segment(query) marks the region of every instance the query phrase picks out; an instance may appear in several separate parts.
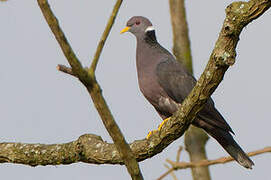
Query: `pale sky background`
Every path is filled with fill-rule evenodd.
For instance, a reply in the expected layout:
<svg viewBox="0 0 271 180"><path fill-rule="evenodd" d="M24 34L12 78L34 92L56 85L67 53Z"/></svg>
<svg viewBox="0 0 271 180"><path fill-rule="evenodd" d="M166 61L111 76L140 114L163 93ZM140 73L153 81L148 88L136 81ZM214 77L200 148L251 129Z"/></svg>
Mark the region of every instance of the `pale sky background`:
<svg viewBox="0 0 271 180"><path fill-rule="evenodd" d="M64 143L75 140L81 135L87 133L93 133L102 136L104 140L112 142L101 121L86 90L77 79L56 70L56 64L68 64L61 50L43 17L36 1L32 0L11 0L0 4L0 60L1 64L0 75L0 142L47 143L45 144ZM146 0L124 1L100 59L97 70L97 78L103 90L104 95L118 124L126 138L129 142L146 137L149 130L156 128L161 121L157 114L140 93L137 82L135 63L135 38L130 34L118 34L131 16L140 15L148 17L154 24L159 42L170 51L172 47L172 37L168 1ZM270 72L271 12L270 10L243 30L237 49L237 63L227 71L223 81L213 96L217 107L231 126L236 134L235 138L246 152L270 146L270 105L271 97ZM82 1L60 0L50 1L50 4L60 23L73 49L84 66L89 65L94 53L99 39L103 31L115 1L102 0ZM213 48L225 16L224 10L231 1L227 0L221 1L214 0L204 1L195 1L187 1L187 16L189 23L195 77L199 77L205 66ZM25 165L11 164L0 164L1 179L10 180L56 180L60 179L71 180L77 179L84 180L100 179L105 180L130 179L125 167L117 165L96 165L79 163L69 165L29 167ZM253 170L247 170L234 162L223 165L210 166L212 179L244 179L249 180L270 178L270 154L264 154L252 158L256 165ZM183 138L180 138L161 153L152 158L140 163L141 170L146 180L158 178L166 169L164 165L166 157L175 160L178 145L183 145ZM207 144L207 151L209 159L213 159L223 156L228 155L212 137ZM192 180L190 170L181 170L176 173L179 179ZM181 160L188 160L187 152L182 152ZM173 179L168 175L167 180Z"/></svg>

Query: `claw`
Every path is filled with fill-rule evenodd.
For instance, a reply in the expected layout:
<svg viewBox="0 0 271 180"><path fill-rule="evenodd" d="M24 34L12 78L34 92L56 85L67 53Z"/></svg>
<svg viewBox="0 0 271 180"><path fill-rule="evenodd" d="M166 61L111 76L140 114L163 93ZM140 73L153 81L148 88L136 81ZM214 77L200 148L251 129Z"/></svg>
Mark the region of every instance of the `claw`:
<svg viewBox="0 0 271 180"><path fill-rule="evenodd" d="M147 136L146 139L150 139L148 138L152 135L152 131L150 131Z"/></svg>
<svg viewBox="0 0 271 180"><path fill-rule="evenodd" d="M156 132L161 130L163 125L164 125L164 123L170 119L170 117L165 119L164 119L162 123L159 125L158 130L154 130L149 132L146 138L147 139L149 139L151 135L152 135Z"/></svg>
<svg viewBox="0 0 271 180"><path fill-rule="evenodd" d="M149 139L151 135L155 133L156 132L158 131L156 130L152 130L154 131L150 131L147 136L146 139Z"/></svg>
<svg viewBox="0 0 271 180"><path fill-rule="evenodd" d="M159 125L158 130L159 131L160 131L165 122L169 120L170 118L171 117L164 119L163 122Z"/></svg>

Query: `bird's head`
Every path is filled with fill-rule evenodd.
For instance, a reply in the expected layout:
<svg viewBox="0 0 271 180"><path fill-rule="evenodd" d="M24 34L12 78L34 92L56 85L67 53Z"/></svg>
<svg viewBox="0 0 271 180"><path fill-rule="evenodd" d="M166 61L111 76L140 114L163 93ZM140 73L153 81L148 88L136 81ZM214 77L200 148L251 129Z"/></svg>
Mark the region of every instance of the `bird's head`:
<svg viewBox="0 0 271 180"><path fill-rule="evenodd" d="M154 32L154 27L153 27L151 22L146 18L141 16L135 16L131 18L127 21L126 27L119 33L130 32L136 36L138 38L143 37L147 36L145 35L151 32Z"/></svg>

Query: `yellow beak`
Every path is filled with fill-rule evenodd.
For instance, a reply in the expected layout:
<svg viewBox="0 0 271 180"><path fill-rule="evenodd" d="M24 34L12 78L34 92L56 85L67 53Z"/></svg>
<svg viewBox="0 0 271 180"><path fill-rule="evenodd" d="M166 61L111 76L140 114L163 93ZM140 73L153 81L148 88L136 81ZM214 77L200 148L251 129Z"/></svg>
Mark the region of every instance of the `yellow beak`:
<svg viewBox="0 0 271 180"><path fill-rule="evenodd" d="M128 31L129 31L130 27L126 26L128 27L126 27L120 31L120 34L124 33Z"/></svg>

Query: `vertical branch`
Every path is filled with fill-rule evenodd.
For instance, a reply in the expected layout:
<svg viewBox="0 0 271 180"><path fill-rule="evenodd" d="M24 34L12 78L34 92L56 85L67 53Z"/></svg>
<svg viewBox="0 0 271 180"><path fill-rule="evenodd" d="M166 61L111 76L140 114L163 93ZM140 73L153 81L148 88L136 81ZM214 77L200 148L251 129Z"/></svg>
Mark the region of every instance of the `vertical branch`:
<svg viewBox="0 0 271 180"><path fill-rule="evenodd" d="M173 35L173 52L176 57L178 61L180 61L185 64L186 67L188 68L189 72L193 73L192 60L191 52L190 43L188 32L188 27L186 19L186 15L184 3L184 0L169 0L169 4L170 10L171 20Z"/></svg>
<svg viewBox="0 0 271 180"><path fill-rule="evenodd" d="M206 151L205 150L205 146L209 138L208 136L203 130L192 125L191 125L187 131L186 131L184 140L186 149L189 154L190 160L192 162L196 162L207 159ZM194 180L209 180L211 179L209 170L208 166L201 166L197 167L194 167L190 170L192 170L192 175Z"/></svg>
<svg viewBox="0 0 271 180"><path fill-rule="evenodd" d="M191 52L187 21L186 20L186 14L185 9L184 0L169 0L172 27L173 31L173 52L177 59L183 63L188 69L192 73L193 73ZM205 145L208 139L208 135L202 130L198 128L191 125L185 135L185 145L190 157L191 162L199 161L207 158L205 150ZM211 180L209 170L207 166L204 167L198 167L192 168L192 174L194 180Z"/></svg>
<svg viewBox="0 0 271 180"><path fill-rule="evenodd" d="M113 8L110 18L109 18L105 29L101 37L98 45L91 65L89 71L90 76L94 79L94 85L87 87L88 91L101 118L103 123L114 142L119 153L123 160L125 165L133 180L144 180L142 175L137 161L129 145L126 141L120 129L115 121L113 116L102 94L102 90L96 80L95 73L96 68L99 60L100 55L104 46L106 40L114 23L116 17L123 0L117 0Z"/></svg>
<svg viewBox="0 0 271 180"><path fill-rule="evenodd" d="M83 68L79 60L76 56L68 42L58 23L57 19L54 15L47 1L48 0L37 0L43 14L48 24L56 38L63 52L72 68L72 73L85 85L102 120L105 127L113 140L116 147L120 155L123 160L130 175L133 180L142 180L143 177L140 171L138 163L130 147L127 143L112 115L108 106L102 94L101 88L96 80L95 74L95 70L106 39L109 34L115 18L122 2L122 0L117 0L107 24L106 28L102 36L100 41L89 71Z"/></svg>

